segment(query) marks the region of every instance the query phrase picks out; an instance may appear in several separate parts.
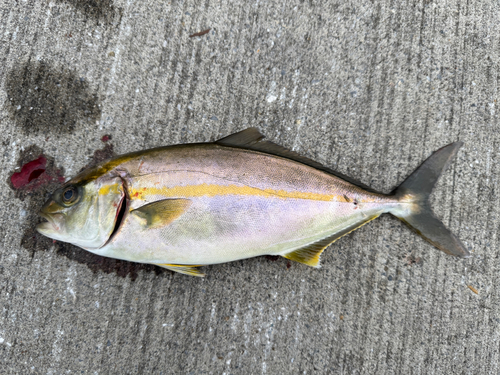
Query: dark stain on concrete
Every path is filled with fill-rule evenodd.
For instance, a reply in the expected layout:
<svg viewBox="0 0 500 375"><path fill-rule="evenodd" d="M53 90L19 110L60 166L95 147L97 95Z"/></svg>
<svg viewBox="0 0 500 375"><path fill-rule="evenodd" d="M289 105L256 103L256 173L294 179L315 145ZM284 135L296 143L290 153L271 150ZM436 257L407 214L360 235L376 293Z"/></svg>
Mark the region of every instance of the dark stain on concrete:
<svg viewBox="0 0 500 375"><path fill-rule="evenodd" d="M95 122L101 115L97 93L92 92L85 78L79 75L75 71L65 68L56 68L45 62L35 62L29 61L12 69L7 76L6 86L7 98L6 108L17 125L26 133L43 133L49 135L73 132L79 121L82 123Z"/></svg>
<svg viewBox="0 0 500 375"><path fill-rule="evenodd" d="M136 280L140 271L153 272L157 275L163 274L166 270L160 267L148 264L135 263L99 256L70 244L57 241L55 245L57 254L64 256L72 260L85 265L94 273L103 272L109 274L115 273L117 275L124 278L129 276L133 282Z"/></svg>
<svg viewBox="0 0 500 375"><path fill-rule="evenodd" d="M68 4L75 8L78 11L82 13L87 17L93 19L99 23L107 24L111 23L117 18L117 23L120 23L122 15L122 8L115 8L114 4L112 0L56 0L57 2L62 3Z"/></svg>
<svg viewBox="0 0 500 375"><path fill-rule="evenodd" d="M86 169L93 167L102 162L118 155L114 152L114 145L111 143L106 143L104 147L101 149L95 150L92 158L87 165L82 168L81 168L79 172L81 172Z"/></svg>
<svg viewBox="0 0 500 375"><path fill-rule="evenodd" d="M64 174L62 168L56 166L53 158L44 153L42 149L34 145L21 152L18 162L19 168L13 171L10 176L20 172L24 166L43 157L46 160L43 173L21 188L14 188L9 176L8 185L15 191L16 198L29 201L26 210L26 226L21 241L22 247L29 251L33 257L36 251L46 251L54 247L56 254L85 265L94 273L103 272L109 274L115 274L124 278L128 276L135 281L140 271L153 272L157 275L164 273L165 269L153 265L134 263L98 256L68 243L53 240L39 234L35 229L36 225L44 220L37 215L40 209L52 192L58 188L64 180ZM102 150L96 150L91 161L83 170L115 155L112 144L107 143Z"/></svg>
<svg viewBox="0 0 500 375"><path fill-rule="evenodd" d="M290 269L292 265L289 259L288 261L287 259L280 256L268 255L263 256L268 260L274 262L278 261L285 262L286 260L286 268L289 269Z"/></svg>
<svg viewBox="0 0 500 375"><path fill-rule="evenodd" d="M281 257L279 256L269 255L265 255L265 258L270 261L276 261Z"/></svg>

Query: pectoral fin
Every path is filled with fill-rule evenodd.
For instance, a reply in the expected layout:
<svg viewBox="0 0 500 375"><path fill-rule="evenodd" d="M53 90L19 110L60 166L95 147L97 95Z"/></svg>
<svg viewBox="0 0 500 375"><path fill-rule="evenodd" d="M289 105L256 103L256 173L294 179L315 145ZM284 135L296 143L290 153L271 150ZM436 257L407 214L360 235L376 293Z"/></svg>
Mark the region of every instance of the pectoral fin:
<svg viewBox="0 0 500 375"><path fill-rule="evenodd" d="M201 266L193 265L185 265L165 264L156 264L156 265L170 270L176 272L192 276L203 277L206 275L195 268Z"/></svg>
<svg viewBox="0 0 500 375"><path fill-rule="evenodd" d="M191 204L190 199L167 199L147 204L130 212L130 214L136 217L136 218L142 225L148 229L158 228L167 225L171 223L185 212Z"/></svg>
<svg viewBox="0 0 500 375"><path fill-rule="evenodd" d="M324 250L324 249L337 240L379 216L378 214L367 218L365 221L351 225L332 235L321 240L289 253L282 256L288 259L302 263L313 267L320 268L320 256Z"/></svg>

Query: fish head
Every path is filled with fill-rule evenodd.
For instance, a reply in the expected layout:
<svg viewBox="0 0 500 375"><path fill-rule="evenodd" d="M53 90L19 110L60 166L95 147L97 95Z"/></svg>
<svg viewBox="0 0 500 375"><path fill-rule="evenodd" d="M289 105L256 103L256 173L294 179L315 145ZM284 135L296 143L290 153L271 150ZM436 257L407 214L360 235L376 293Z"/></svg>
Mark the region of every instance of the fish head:
<svg viewBox="0 0 500 375"><path fill-rule="evenodd" d="M52 239L70 243L88 250L97 249L105 245L118 227L126 205L126 196L122 178L117 177L104 179L102 178L84 182L80 182L71 180L55 191L41 209L39 214L47 221L40 224L35 228L38 232Z"/></svg>

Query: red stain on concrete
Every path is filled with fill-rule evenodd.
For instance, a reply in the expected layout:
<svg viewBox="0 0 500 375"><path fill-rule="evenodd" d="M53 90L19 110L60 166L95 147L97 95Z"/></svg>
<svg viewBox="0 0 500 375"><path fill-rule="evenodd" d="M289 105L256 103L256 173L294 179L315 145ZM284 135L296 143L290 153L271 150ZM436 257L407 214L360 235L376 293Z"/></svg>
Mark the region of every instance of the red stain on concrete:
<svg viewBox="0 0 500 375"><path fill-rule="evenodd" d="M112 136L110 135L104 135L101 139L101 141L105 143L112 139Z"/></svg>
<svg viewBox="0 0 500 375"><path fill-rule="evenodd" d="M47 160L44 156L40 156L40 157L27 163L23 165L20 172L14 173L11 177L11 181L14 188L19 189L24 187L32 181L38 178L45 172Z"/></svg>
<svg viewBox="0 0 500 375"><path fill-rule="evenodd" d="M33 190L49 182L56 181L63 183L66 179L58 173L55 175L46 174L47 159L42 155L35 159L23 165L20 172L16 172L12 174L10 179L13 187L17 190L22 189Z"/></svg>

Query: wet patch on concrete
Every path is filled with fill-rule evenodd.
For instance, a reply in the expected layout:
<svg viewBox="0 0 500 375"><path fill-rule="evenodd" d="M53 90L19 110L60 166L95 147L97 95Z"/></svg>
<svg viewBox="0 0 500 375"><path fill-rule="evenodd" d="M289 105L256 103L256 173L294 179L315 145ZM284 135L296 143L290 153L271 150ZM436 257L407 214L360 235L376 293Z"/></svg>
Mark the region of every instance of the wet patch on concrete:
<svg viewBox="0 0 500 375"><path fill-rule="evenodd" d="M44 220L38 216L39 210L54 191L65 181L63 169L56 166L53 158L44 153L42 149L34 145L22 151L18 161L18 168L10 174L8 184L15 192L16 198L29 201L28 206L25 211L27 225L21 240L21 246L30 252L33 257L36 251L45 251L54 248L57 254L87 266L94 273L102 272L110 274L114 273L121 277L130 277L132 281L137 278L140 271L153 272L158 275L166 271L160 267L151 265L128 262L99 256L91 253L68 243L53 240L39 234L35 229L36 225ZM103 149L96 150L92 159L82 170L97 164L115 155L112 144L106 143Z"/></svg>
<svg viewBox="0 0 500 375"><path fill-rule="evenodd" d="M112 0L56 0L57 2L62 3L68 4L75 8L78 11L84 14L88 18L94 19L96 22L105 24L112 23L116 18L118 23L120 22L122 14L122 8L115 8L114 4Z"/></svg>
<svg viewBox="0 0 500 375"><path fill-rule="evenodd" d="M101 114L98 96L90 88L84 77L67 68L56 68L45 62L35 62L29 61L12 69L7 76L6 85L7 98L6 108L17 126L27 133L43 133L49 135L56 133L61 134L72 132L79 122L84 123L94 122L100 118Z"/></svg>

